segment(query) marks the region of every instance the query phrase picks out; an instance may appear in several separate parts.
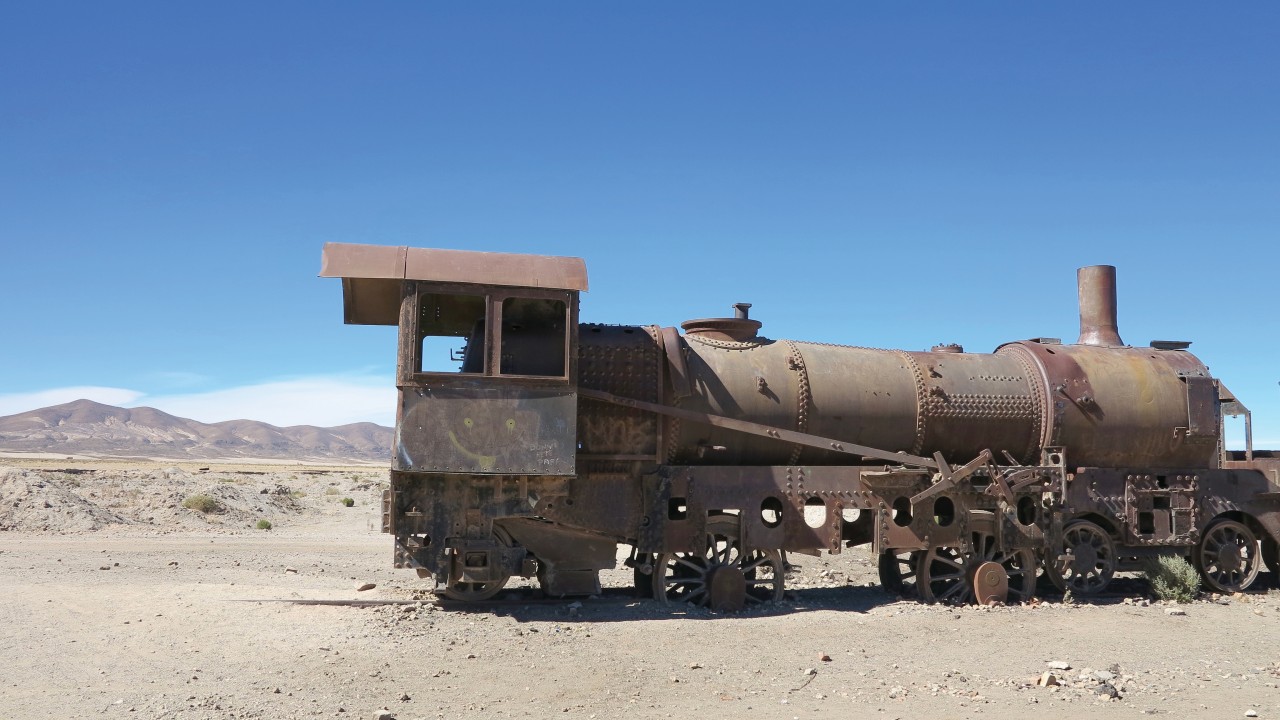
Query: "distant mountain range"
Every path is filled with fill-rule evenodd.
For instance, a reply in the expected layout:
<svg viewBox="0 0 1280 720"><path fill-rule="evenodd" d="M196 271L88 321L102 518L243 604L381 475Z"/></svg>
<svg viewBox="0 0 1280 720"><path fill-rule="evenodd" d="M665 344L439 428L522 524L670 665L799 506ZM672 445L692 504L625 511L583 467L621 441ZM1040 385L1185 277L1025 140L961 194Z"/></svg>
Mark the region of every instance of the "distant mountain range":
<svg viewBox="0 0 1280 720"><path fill-rule="evenodd" d="M170 415L150 407L126 409L84 400L77 401L0 418L0 451L119 457L189 459L257 459L390 461L393 429L370 423L359 423L327 428L311 426L278 427L253 420L234 420L209 424Z"/></svg>

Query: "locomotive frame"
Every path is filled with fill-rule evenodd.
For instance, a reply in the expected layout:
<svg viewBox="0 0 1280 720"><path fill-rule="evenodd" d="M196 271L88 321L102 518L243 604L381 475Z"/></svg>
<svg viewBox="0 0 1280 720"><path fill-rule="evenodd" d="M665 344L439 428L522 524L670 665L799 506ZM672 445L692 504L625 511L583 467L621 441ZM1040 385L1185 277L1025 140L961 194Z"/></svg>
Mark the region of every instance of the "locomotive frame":
<svg viewBox="0 0 1280 720"><path fill-rule="evenodd" d="M1249 411L1179 342L1126 347L1116 329L1114 267L1080 269L1081 338L1072 346L1048 337L1009 344L986 356L943 345L923 354L763 339L741 303L735 317L689 321L681 327L579 325L577 305L588 281L582 259L329 243L323 250L321 277L342 277L346 323L398 325L397 418L390 489L383 495L383 531L394 535L394 565L435 579L439 593L464 602L492 598L512 576L537 577L545 594L558 597L599 593L598 571L616 566L618 545L628 545L638 589L662 601L686 601L727 611L783 597L786 553L839 553L845 547L870 544L885 588L930 602L1021 601L1032 597L1041 567L1059 588L1084 596L1103 591L1114 575L1158 554L1190 555L1211 589L1233 593L1250 588L1264 563L1280 575L1280 457L1252 449ZM1227 451L1222 440L1224 414L1245 415L1246 451ZM860 417L831 414L853 406Z"/></svg>

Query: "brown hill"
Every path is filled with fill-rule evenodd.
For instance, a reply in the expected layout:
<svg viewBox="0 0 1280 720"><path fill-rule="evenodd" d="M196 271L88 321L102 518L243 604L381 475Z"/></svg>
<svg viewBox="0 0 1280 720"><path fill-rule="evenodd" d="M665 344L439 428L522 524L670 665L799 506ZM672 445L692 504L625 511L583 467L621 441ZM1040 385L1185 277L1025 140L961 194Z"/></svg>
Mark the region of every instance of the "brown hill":
<svg viewBox="0 0 1280 720"><path fill-rule="evenodd" d="M389 461L393 430L371 423L358 423L330 428L311 426L278 427L258 421L236 420L208 424L167 414L151 407L126 409L85 400L77 401L0 418L0 451L91 455L113 457L157 457L181 459L213 459L256 458L267 459Z"/></svg>

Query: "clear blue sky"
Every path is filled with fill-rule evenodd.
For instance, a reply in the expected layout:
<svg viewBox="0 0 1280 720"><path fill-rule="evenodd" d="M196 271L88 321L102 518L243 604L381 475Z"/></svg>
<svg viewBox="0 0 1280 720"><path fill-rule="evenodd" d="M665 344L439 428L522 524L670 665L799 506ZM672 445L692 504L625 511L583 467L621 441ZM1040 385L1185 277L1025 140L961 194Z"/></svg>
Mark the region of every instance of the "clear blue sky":
<svg viewBox="0 0 1280 720"><path fill-rule="evenodd" d="M952 341L983 352L1014 338L1077 335L1074 268L1103 262L1119 266L1121 335L1130 343L1182 338L1255 412L1259 443L1280 446L1280 323L1276 314L1280 255L1280 6L1273 4L783 3L8 3L0 21L0 415L79 393L126 405L148 404L206 421L246 416L278 423L392 419L393 331L342 325L339 283L316 278L322 243L339 241L571 255L586 258L592 286L582 306L588 321L668 324L724 313L734 301L752 301L767 336L914 349Z"/></svg>

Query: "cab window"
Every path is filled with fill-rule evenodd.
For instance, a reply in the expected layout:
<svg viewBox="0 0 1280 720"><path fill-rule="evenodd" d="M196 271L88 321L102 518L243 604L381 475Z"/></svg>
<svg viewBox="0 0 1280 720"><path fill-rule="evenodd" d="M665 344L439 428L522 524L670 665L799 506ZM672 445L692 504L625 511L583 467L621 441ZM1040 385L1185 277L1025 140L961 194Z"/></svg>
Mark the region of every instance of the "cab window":
<svg viewBox="0 0 1280 720"><path fill-rule="evenodd" d="M486 297L482 295L420 293L418 307L418 340L416 372L484 373Z"/></svg>

